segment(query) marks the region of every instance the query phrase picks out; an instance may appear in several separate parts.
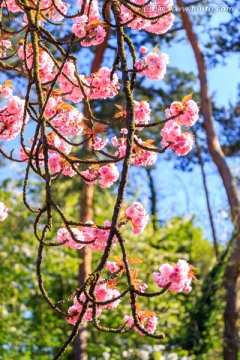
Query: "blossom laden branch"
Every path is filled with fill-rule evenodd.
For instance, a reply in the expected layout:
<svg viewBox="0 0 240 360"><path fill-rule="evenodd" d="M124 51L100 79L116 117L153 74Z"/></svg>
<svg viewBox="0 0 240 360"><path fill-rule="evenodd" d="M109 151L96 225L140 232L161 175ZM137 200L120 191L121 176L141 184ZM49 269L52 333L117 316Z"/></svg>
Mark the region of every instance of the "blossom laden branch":
<svg viewBox="0 0 240 360"><path fill-rule="evenodd" d="M166 111L166 120L151 122L152 111L149 103L144 100L136 101L133 96L137 76L144 76L148 79L160 81L165 75L169 61L168 55L159 51L157 46L151 51L142 46L137 53L130 36L126 34L125 27L138 31L142 30L158 34L166 33L171 27L175 16L171 12L171 1L156 0L163 8L152 13L145 11L149 1L136 4L126 0L105 0L101 9L97 0L78 0L78 12L70 15L71 6L61 0L10 0L1 3L0 36L0 67L8 73L16 72L24 78L25 92L21 97L14 95L14 85L8 80L0 86L0 96L5 100L0 112L0 141L10 141L20 136L19 147L19 159L0 148L0 154L9 160L26 163L23 191L23 203L35 215L34 232L38 245L36 268L39 288L43 297L51 308L73 325L71 334L53 359L59 359L74 339L82 322L91 320L97 329L107 332L124 333L133 328L141 335L162 339L164 334L155 334L158 315L149 310L142 310L137 298L161 296L166 290L178 292L191 290L191 280L195 279L192 267L183 260L179 260L177 265L164 264L153 274L154 280L162 290L147 294L147 284L141 284L136 267L142 260L127 255L126 242L122 235L122 228L130 225L134 236L142 234L150 218L141 203L136 202L127 207L123 204L130 166L152 166L157 160L157 156L170 148L179 156L186 155L191 149L195 138L186 130L197 121L199 108L189 94L180 102L173 102ZM81 289L75 289L65 300L53 301L45 288L43 254L45 247L56 247L68 246L72 249L80 249L86 246L101 253L97 267L85 282ZM110 220L106 220L103 225L97 224L93 220L86 223L70 220L56 201L52 189L53 183L57 185L63 176L70 178L77 176L88 184L108 188L115 184L117 188L117 196ZM76 56L73 55L73 47L80 49L101 44L106 37L108 26L115 29L117 48L116 56L111 67L101 67L97 72L86 75L80 73ZM123 298L128 299L131 315L125 317L121 325L109 328L100 324L100 317L105 308L114 311ZM124 95L124 104L115 104L118 111L111 120L97 119L94 113L93 100L100 99L105 101L116 96L121 90ZM32 174L39 177L45 184L44 195L39 201L40 205L35 208L30 204L29 185ZM162 150L153 144L155 139L144 139L145 128L164 125L160 131ZM58 38L51 29L57 28L64 22L69 25L70 31L66 38ZM7 13L16 15L16 19L21 19L21 29L17 21L12 20L17 31L7 30ZM63 222L52 242L48 240L57 216ZM0 201L0 221L6 221L8 214L8 207ZM28 147L25 143L25 135L31 121L34 126ZM112 251L116 244L120 245L121 255L109 261ZM92 150L91 159L84 154L83 147L87 140ZM74 299L67 313L61 310L61 305ZM111 8L113 25L106 16L107 6ZM83 105L87 110L87 118L80 112ZM115 135L108 139L106 126ZM136 135L136 130L144 137ZM122 126L118 131L115 125ZM123 166L120 172L119 162ZM14 45L16 38L19 45Z"/></svg>

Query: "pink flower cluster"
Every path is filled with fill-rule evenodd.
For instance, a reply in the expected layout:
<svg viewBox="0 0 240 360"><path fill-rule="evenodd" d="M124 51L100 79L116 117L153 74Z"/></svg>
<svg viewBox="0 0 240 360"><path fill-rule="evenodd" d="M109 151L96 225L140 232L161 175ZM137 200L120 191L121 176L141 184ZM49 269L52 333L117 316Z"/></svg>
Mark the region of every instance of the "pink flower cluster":
<svg viewBox="0 0 240 360"><path fill-rule="evenodd" d="M8 50L11 49L12 49L12 45L10 41L8 40L0 40L0 58L5 57L7 53Z"/></svg>
<svg viewBox="0 0 240 360"><path fill-rule="evenodd" d="M40 9L46 14L50 15L50 18L55 21L59 21L63 19L63 16L58 12L56 12L52 0L42 0L40 4ZM9 12L23 12L23 10L17 4L15 0L7 0L9 1L4 1L3 6L7 8ZM56 5L64 15L68 12L69 5L60 0L55 0ZM38 3L37 0L33 0L32 2L36 4Z"/></svg>
<svg viewBox="0 0 240 360"><path fill-rule="evenodd" d="M121 15L123 23L130 22L126 25L132 28L138 30L143 30L157 34L161 34L165 33L172 27L175 16L171 13L167 14L159 19L151 20L145 19L135 14L129 9L123 5L121 7ZM148 17L152 18L170 11L173 4L173 0L156 0L154 3L144 7L144 15L148 16ZM146 0L138 0L134 2L139 5L146 3ZM139 8L132 6L135 11L139 11ZM130 20L133 19L133 21Z"/></svg>
<svg viewBox="0 0 240 360"><path fill-rule="evenodd" d="M177 265L171 265L167 263L160 266L159 272L153 273L153 278L159 287L163 288L170 283L168 290L175 292L190 292L192 289L191 284L192 278L196 279L192 271L193 267L184 260L178 260Z"/></svg>
<svg viewBox="0 0 240 360"><path fill-rule="evenodd" d="M182 132L180 124L173 120L170 120L165 124L163 129L161 131L162 140L161 142L162 146L167 146L170 144L172 145L168 146L173 149L177 155L182 156L187 154L192 148L194 141L193 135L190 133L186 132Z"/></svg>
<svg viewBox="0 0 240 360"><path fill-rule="evenodd" d="M148 78L150 79L159 80L163 79L163 78L166 73L166 67L169 62L169 57L166 53L161 53L156 49L151 52L142 58L142 59L135 63L135 67L139 72L140 75L144 75Z"/></svg>
<svg viewBox="0 0 240 360"><path fill-rule="evenodd" d="M120 87L117 74L115 72L114 74L111 81L111 72L112 70L106 67L102 67L99 71L88 76L85 79L87 86L85 89L86 93L90 99L101 99L99 98L105 99L109 97L113 97L117 94Z"/></svg>
<svg viewBox="0 0 240 360"><path fill-rule="evenodd" d="M80 228L73 228L71 229L73 233L74 237L73 237L66 228L60 228L57 232L57 238L60 243L66 240L65 246L68 246L74 249L79 249L86 245L90 247L93 250L97 250L104 251L106 246L109 235L110 230L98 228L93 226L84 226ZM112 225L107 219L104 223L104 227L109 227ZM75 241L74 238L78 240L86 243L87 244L82 244ZM115 245L117 240L116 236L114 236L113 245ZM92 221L90 221L85 224L94 225Z"/></svg>
<svg viewBox="0 0 240 360"><path fill-rule="evenodd" d="M99 20L100 16L98 1L99 0L88 0L84 1L84 14L89 16L89 22L91 22L95 20ZM78 0L78 6L80 10L82 10L83 2L83 0ZM89 8L90 5L90 10Z"/></svg>
<svg viewBox="0 0 240 360"><path fill-rule="evenodd" d="M73 136L82 134L84 129L82 119L83 121L83 114L79 112L76 108L73 108L70 104L70 106L63 102L61 96L56 96L50 98L48 103L46 107L45 114L48 119L52 119L51 122L58 130L62 135L69 135Z"/></svg>
<svg viewBox="0 0 240 360"><path fill-rule="evenodd" d="M71 230L74 236L74 239L69 232L66 228L60 228L57 232L57 238L60 244L61 243L65 241L67 241L62 245L71 247L73 249L80 249L86 245L79 243L74 240L77 240L83 242L85 241L84 236L82 231L81 231L77 228L71 228Z"/></svg>
<svg viewBox="0 0 240 360"><path fill-rule="evenodd" d="M8 209L3 202L0 201L0 221L4 221L8 216Z"/></svg>
<svg viewBox="0 0 240 360"><path fill-rule="evenodd" d="M74 18L74 21L77 23L72 26L72 30L75 35L81 39L82 39L81 44L82 46L86 46L88 47L93 45L97 45L102 43L106 35L106 31L105 31L103 26L101 26L102 22L99 20L93 20L93 21L89 23L87 15L82 15L82 16Z"/></svg>
<svg viewBox="0 0 240 360"><path fill-rule="evenodd" d="M111 273L115 273L116 272L119 270L119 267L117 263L113 261L107 261L106 265L106 269L108 269Z"/></svg>
<svg viewBox="0 0 240 360"><path fill-rule="evenodd" d="M120 292L115 288L107 285L109 283L103 283L105 279L100 279L99 283L94 290L94 294L97 302L104 302L115 299L116 297L120 296ZM70 317L65 319L71 324L75 325L77 321L82 310L82 305L86 300L86 296L82 293L79 298L80 302L78 301L77 297L74 298L73 305L67 310L70 315L76 313L76 316ZM116 308L119 304L121 302L121 298L106 304L97 306L96 313L96 317L99 317L103 310L107 308L111 310ZM83 322L93 321L93 315L92 302L90 305L83 318Z"/></svg>
<svg viewBox="0 0 240 360"><path fill-rule="evenodd" d="M130 220L131 223L133 227L133 234L141 234L146 226L149 220L149 216L147 215L146 211L140 202L135 202L133 205L127 208L125 213L128 220Z"/></svg>
<svg viewBox="0 0 240 360"><path fill-rule="evenodd" d="M136 166L151 166L157 160L157 156L156 152L140 148L138 145L134 144L133 147L131 159L131 164L135 165ZM116 136L111 139L113 146L118 147L118 151L115 154L115 156L121 157L125 156L126 150L126 138L123 137L118 139ZM135 135L135 138L140 145L144 142ZM124 135L125 133L122 132Z"/></svg>
<svg viewBox="0 0 240 360"><path fill-rule="evenodd" d="M119 87L118 77L116 73L113 76L112 81L110 78L111 73L111 69L106 67L102 67L97 73L93 73L89 76L80 75L80 80L87 96L91 99L97 99L101 98L105 99L117 95L120 85ZM82 100L83 96L81 89L79 88L77 79L75 75L75 65L70 61L65 64L63 71L63 74L59 76L60 89L66 95L66 99L70 100L74 102L78 102Z"/></svg>
<svg viewBox="0 0 240 360"><path fill-rule="evenodd" d="M38 158L38 164L39 166L43 166L44 164L43 160L44 160L43 152L41 150L38 154L38 157L36 157L36 149L34 149L32 155L31 159L34 161L32 161L34 165L37 161ZM19 156L22 161L27 162L28 162L29 158L30 151L31 151L30 147L25 147L25 151L21 146L19 153Z"/></svg>
<svg viewBox="0 0 240 360"><path fill-rule="evenodd" d="M90 167L86 170L82 171L81 174L86 178L90 180L89 182L85 181L90 185L93 185L97 183L97 180L99 180L100 187L103 188L109 187L113 185L113 183L117 181L119 177L119 173L118 168L113 164L111 163L97 169L92 167Z"/></svg>
<svg viewBox="0 0 240 360"><path fill-rule="evenodd" d="M49 134L48 132L47 138L48 144L53 146L60 150L61 151L66 154L68 154L70 153L72 149L72 145L71 145L68 143L63 139L59 137L56 133L52 132L50 132ZM49 153L53 152L53 150L49 150Z"/></svg>
<svg viewBox="0 0 240 360"><path fill-rule="evenodd" d="M143 327L148 333L152 334L155 332L158 320L157 316L152 315L152 316L145 315L145 313L143 312L141 312L137 314L141 327ZM133 317L125 316L124 319L124 321L128 327L133 327L137 333L144 336L145 334L141 331L135 326L133 325L135 324L134 319Z"/></svg>
<svg viewBox="0 0 240 360"><path fill-rule="evenodd" d="M134 105L135 121L136 125L144 124L144 125L149 123L150 119L151 110L148 102L143 100L139 102L138 101L134 101ZM140 129L139 127L138 130Z"/></svg>
<svg viewBox="0 0 240 360"><path fill-rule="evenodd" d="M49 168L51 172L56 173L61 173L64 175L71 177L77 174L76 173L67 160L57 152L55 150L49 149L48 153L49 155ZM62 152L67 155L71 152L72 146L63 139L59 137L55 132L49 132L47 138L48 144L54 147ZM38 164L40 167L44 165L44 158L42 149L36 155L36 146L32 153L33 163L36 163L36 157L38 154ZM20 148L20 159L27 162L29 158L29 154L31 150L29 147L26 147L24 152L23 148ZM32 140L29 141L32 143ZM70 158L72 157L70 154Z"/></svg>
<svg viewBox="0 0 240 360"><path fill-rule="evenodd" d="M176 116L175 121L179 122L180 124L188 127L189 126L193 126L199 118L199 108L197 104L194 100L190 99L185 102L173 102L170 106L170 108L166 109L165 112L167 117Z"/></svg>
<svg viewBox="0 0 240 360"><path fill-rule="evenodd" d="M157 158L157 154L156 152L140 148L139 146L135 144L133 147L131 162L133 165L138 166L150 166L154 164L156 162ZM143 144L144 142L135 135L135 138L139 144ZM149 148L152 146L148 146Z"/></svg>
<svg viewBox="0 0 240 360"><path fill-rule="evenodd" d="M74 63L70 61L67 61L64 66L62 74L59 77L59 83L62 93L66 95L66 99L74 102L78 102L82 100L83 99L83 95L81 90L79 86L78 87L78 82L76 77L75 74L76 69ZM82 81L84 80L84 76L80 74L80 80Z"/></svg>
<svg viewBox="0 0 240 360"><path fill-rule="evenodd" d="M25 101L16 96L12 96L8 99L7 104L4 108L0 110L0 140L4 140L6 141L14 139L19 133L21 131L22 123L23 125L24 109ZM26 123L28 120L28 116L26 116Z"/></svg>
<svg viewBox="0 0 240 360"><path fill-rule="evenodd" d="M54 66L54 63L51 57L47 52L42 49L40 49L39 60L39 75L42 83L47 82L53 80L54 77L56 73L56 70ZM24 68L26 63L28 69L31 69L33 65L33 52L32 45L28 45L26 48L26 57L25 59L24 51L24 47L25 46L21 45L18 50L18 56L23 60L23 64Z"/></svg>
<svg viewBox="0 0 240 360"><path fill-rule="evenodd" d="M59 153L55 152L57 153L53 153L49 158L49 167L51 172L54 173L61 173L66 176L73 177L75 174L76 176L76 171L72 168L71 164L62 156ZM76 166L77 166L76 162L75 165Z"/></svg>
<svg viewBox="0 0 240 360"><path fill-rule="evenodd" d="M3 6L7 7L8 11L11 12L17 12L22 11L20 7L17 5L15 0L9 0L8 2L4 2L3 5Z"/></svg>
<svg viewBox="0 0 240 360"><path fill-rule="evenodd" d="M2 97L7 98L11 97L13 92L13 88L10 82L8 81L7 81L2 85L0 85L0 93Z"/></svg>
<svg viewBox="0 0 240 360"><path fill-rule="evenodd" d="M194 138L192 134L187 132L182 132L181 125L188 126L192 126L198 120L199 116L199 109L197 105L193 100L190 99L185 102L173 102L169 109L165 110L167 117L176 116L176 118L167 122L161 131L162 140L161 142L162 146L168 146L174 150L177 155L186 155L192 148L194 142Z"/></svg>
<svg viewBox="0 0 240 360"><path fill-rule="evenodd" d="M93 136L93 140L92 138L93 144L93 149L97 151L99 151L103 149L106 145L108 143L108 139L103 139L97 136Z"/></svg>
<svg viewBox="0 0 240 360"><path fill-rule="evenodd" d="M111 230L106 230L94 227L83 227L83 232L85 239L85 241L90 242L88 241L95 241L93 243L88 245L93 250L97 250L104 251L106 246L110 231ZM107 220L104 223L104 227L109 227L111 226L111 222ZM113 244L114 245L115 245L117 241L117 237L115 236L114 235ZM87 222L90 223L92 222Z"/></svg>

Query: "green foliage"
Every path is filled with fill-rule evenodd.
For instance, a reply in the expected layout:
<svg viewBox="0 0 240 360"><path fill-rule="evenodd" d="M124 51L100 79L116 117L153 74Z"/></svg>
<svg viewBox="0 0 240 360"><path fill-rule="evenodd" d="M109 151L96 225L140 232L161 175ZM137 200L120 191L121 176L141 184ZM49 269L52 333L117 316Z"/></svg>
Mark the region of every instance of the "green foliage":
<svg viewBox="0 0 240 360"><path fill-rule="evenodd" d="M36 252L38 244L32 233L32 226L33 218L25 208L18 192L12 193L9 189L18 187L16 183L5 181L0 192L0 197L9 207L10 211L7 220L0 224L0 237L1 267L0 278L1 286L0 301L1 305L0 310L0 347L1 359L14 360L20 358L24 360L38 359L43 360L51 358L52 354L59 348L71 330L65 320L55 314L43 300L38 288L35 267ZM44 255L44 277L45 285L49 292L50 297L56 301L69 295L76 284L75 278L78 268L78 262L77 255L68 249L50 248Z"/></svg>
<svg viewBox="0 0 240 360"><path fill-rule="evenodd" d="M129 253L129 257L136 256L144 262L131 267L138 269L138 278L141 279L141 283L145 283L149 284L149 291L156 291L158 289L152 280L152 272L157 271L160 265L165 262L175 262L180 258L184 258L198 268L198 276L200 281L194 285L194 289L192 293L188 294L178 294L167 292L160 297L152 299L139 299L140 308L144 310L150 309L159 314L159 331L165 332L166 338L161 344L166 346L166 350L176 352L181 356L187 356L189 351L179 346L177 339L183 331L182 329L187 323L191 321L190 312L195 304L196 298L202 294L201 290L202 280L205 276L213 263L214 253L210 245L203 237L202 230L194 225L193 219L187 219L173 218L154 233L150 225L142 236L135 238L126 231L126 246ZM140 336L133 331L128 335L115 337L113 343L111 334L96 334L98 339L97 343L102 345L97 349L90 344L89 350L90 358L94 355L98 359L102 359L102 350L110 352L110 359L114 359L119 360L123 358L124 351L128 353L128 359L142 359L142 351L147 345L153 348L159 345L159 341ZM130 313L130 309L126 310L126 306L123 302L118 308L117 315L113 312L102 321L102 325L122 324L122 320L125 315ZM156 359L160 356L160 352L153 353ZM91 334L96 332L90 326L90 328ZM136 251L136 240L137 242L137 254Z"/></svg>
<svg viewBox="0 0 240 360"><path fill-rule="evenodd" d="M132 269L136 269L138 273L137 277L141 283L149 283L149 291L159 290L152 279L152 272L157 271L160 265L165 262L176 262L178 258L184 258L198 268L198 274L199 282L194 285L193 293L187 294L178 294L167 292L160 297L152 299L143 298L138 300L141 309L146 310L150 309L159 314L159 331L166 333L166 339L162 342L140 336L133 331L123 336L119 335L114 336L108 333L100 333L89 323L90 336L88 350L90 358L103 359L103 353L110 354L110 359L120 360L127 354L128 359L142 359L147 346L151 348L151 359L161 358L161 353L165 351L177 353L180 357L189 355L189 350L184 342L191 327L195 307L201 310L206 281L212 281L211 273L207 275L214 264L214 254L210 243L203 238L202 229L194 225L194 218L181 219L176 217L164 224L154 232L150 223L143 235L137 236L131 234L131 228L128 224L125 230L126 246L130 257L138 257L143 263L132 265ZM12 187L17 189L19 185L5 180L0 195L1 199L7 203L10 209L9 217L5 222L0 224L1 250L2 256L0 281L2 285L1 298L1 318L0 323L1 333L0 346L3 360L20 358L26 360L38 359L42 360L49 359L66 339L71 330L71 326L48 306L39 293L35 271L35 259L38 244L32 235L32 224L33 218L21 203L21 196L17 191L11 192ZM49 247L44 255L43 266L44 284L51 298L55 302L68 296L77 287L77 276L79 260L76 252L66 247ZM80 187L78 183L74 183L75 192L70 192L69 181L63 181L55 192L61 207L67 212L70 217L78 212L79 191ZM106 194L96 191L94 206L95 221L101 224L105 220L110 218L115 196L114 191ZM123 324L123 317L131 312L126 298L115 311L105 310L100 318L101 325L112 326L116 327ZM222 326L220 309L211 325L212 333ZM33 186L31 201L36 202L40 192ZM221 350L219 339L214 339L210 346ZM93 267L95 267L101 253L94 252L94 257ZM120 289L125 289L124 274L119 280ZM52 236L53 241L58 226L62 223L56 219L56 226L53 230ZM66 359L71 359L70 349L66 354ZM116 256L120 253L117 245L114 251ZM65 311L71 304L71 300L64 307ZM104 200L105 211L102 206ZM194 337L198 335L191 333Z"/></svg>

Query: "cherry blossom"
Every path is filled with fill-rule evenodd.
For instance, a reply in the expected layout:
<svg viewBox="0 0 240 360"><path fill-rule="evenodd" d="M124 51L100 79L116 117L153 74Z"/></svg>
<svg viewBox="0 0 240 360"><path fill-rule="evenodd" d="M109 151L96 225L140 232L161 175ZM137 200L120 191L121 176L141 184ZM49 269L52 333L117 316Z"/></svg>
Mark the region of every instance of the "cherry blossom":
<svg viewBox="0 0 240 360"><path fill-rule="evenodd" d="M82 16L74 18L74 21L77 23L72 26L72 30L75 35L81 39L83 39L80 44L83 46L88 46L97 45L102 43L106 35L106 31L105 31L103 26L100 25L104 24L99 20L93 20L93 21L89 23L87 15L82 15Z"/></svg>
<svg viewBox="0 0 240 360"><path fill-rule="evenodd" d="M74 236L75 237L73 238L69 232L66 228L60 228L57 232L57 238L60 243L64 242L65 240L64 246L68 246L72 248L73 249L80 249L86 245L74 241L74 239L75 238L76 240L84 242L85 241L84 236L82 231L77 228L71 228L71 230Z"/></svg>
<svg viewBox="0 0 240 360"><path fill-rule="evenodd" d="M140 202L135 202L133 205L127 208L125 213L127 218L128 219L129 219L133 227L133 234L138 234L142 233L147 224L149 220L149 216L147 215L146 211Z"/></svg>
<svg viewBox="0 0 240 360"><path fill-rule="evenodd" d="M4 221L8 216L8 209L4 203L0 201L0 221Z"/></svg>
<svg viewBox="0 0 240 360"><path fill-rule="evenodd" d="M155 313L151 312L143 312L139 311L137 315L139 323L140 323L141 327L143 327L148 333L152 334L155 332L158 320L157 316L155 316ZM135 322L133 317L125 315L127 316L124 317L124 321L128 327L133 327L137 333L144 336L145 334L135 326Z"/></svg>
<svg viewBox="0 0 240 360"><path fill-rule="evenodd" d="M8 99L7 104L4 108L0 110L0 140L6 140L6 141L14 139L19 133L23 124L24 110L25 101L16 96L12 96ZM28 121L28 117L27 115L25 120L26 122Z"/></svg>
<svg viewBox="0 0 240 360"><path fill-rule="evenodd" d="M0 85L0 94L5 98L10 98L8 97L12 96L13 90L13 86L11 84L11 80L9 81L4 81L6 82L2 85Z"/></svg>
<svg viewBox="0 0 240 360"><path fill-rule="evenodd" d="M139 61L135 63L135 67L140 75L145 75L148 79L161 80L165 76L167 64L169 63L169 57L166 53L161 53L156 49L145 56Z"/></svg>
<svg viewBox="0 0 240 360"><path fill-rule="evenodd" d="M169 30L173 24L174 16L171 11L173 0L156 0L154 4L141 0L119 4L112 2L109 8L113 15L109 20L105 13L107 2L103 4L96 0L79 0L72 6L61 0L32 0L31 8L15 0L3 1L3 16L8 12L13 24L16 17L17 30L9 32L4 30L0 42L0 57L2 62L12 58L17 65L7 64L11 72L18 71L28 85L23 99L13 95L13 87L9 79L0 85L0 95L4 98L0 116L0 140L13 140L21 131L19 157L27 169L24 185L24 203L36 215L35 230L42 232L43 245L61 245L76 250L84 248L102 252L99 265L80 290L76 290L67 300L73 298L73 304L68 309L68 313L63 313L58 304L52 306L65 316L69 323L75 325L82 315L82 322L93 321L97 328L96 320L103 311L117 308L123 297L130 295L132 314L125 317L121 332L130 326L141 335L155 333L158 317L153 311L142 311L136 302L143 296L152 296L144 293L148 287L139 277L138 270L131 267L143 261L135 257L129 257L121 229L127 224L131 225L133 234L137 235L143 232L150 219L142 204L138 201L127 207L123 205L125 187L130 166L151 166L157 161L157 154L166 150L153 145L155 139L149 139L143 131L145 127L160 126L162 139L161 146L173 149L178 156L186 155L193 146L194 138L187 128L195 124L199 116L199 110L191 95L185 96L181 102L174 101L165 111L168 120L151 123L151 107L146 97L133 99L135 74L154 80L161 80L165 76L169 58L167 54L160 52L157 45L151 52L145 45L140 47L137 62L131 43L123 33L125 26L138 31L143 30L159 35ZM120 179L116 203L111 216L101 226L91 220L87 222L71 221L58 205L51 187L63 175L70 177L77 175L89 185L97 185L102 189L111 187ZM194 268L184 260L179 260L176 265L164 264L152 276L158 287L177 292L190 292ZM109 29L113 25L118 36L115 61L90 72L81 66L81 56L89 53L87 49L77 57L71 50L103 44ZM45 183L45 197L41 208L28 206L28 186L31 171ZM115 104L119 111L112 119L105 118L92 106L99 100L112 98L119 94L120 85L125 93L125 104ZM52 220L56 213L63 222L56 234L57 242L53 244L45 242L50 234ZM29 140L30 146L25 146L26 136L25 125L30 117L35 129ZM53 31L55 24L58 29L63 19L69 32L66 39L61 32ZM8 215L8 208L0 201L0 221L4 221ZM118 285L117 278L127 275L127 285L124 290ZM114 261L109 261L111 250L115 247L116 251L121 250L120 256L113 256ZM123 54L128 47L131 59L125 58ZM106 279L101 276L107 269L110 273ZM18 162L11 153L7 158ZM20 38L15 39L16 33Z"/></svg>
<svg viewBox="0 0 240 360"><path fill-rule="evenodd" d="M86 242L93 241L94 239L94 242L89 245L91 249L96 250L104 251L106 246L110 231L111 230L106 230L94 227L83 227L83 229L82 229L85 239ZM111 227L111 222L107 220L105 221L104 222L104 226L107 227ZM113 245L114 247L117 241L117 237L115 236L114 235L113 241Z"/></svg>
<svg viewBox="0 0 240 360"><path fill-rule="evenodd" d="M176 116L175 121L176 121L185 126L191 126L195 124L199 117L199 109L195 101L191 99L190 99L184 103L180 102L176 102L176 101L171 104L170 108L165 110L166 114L167 117Z"/></svg>
<svg viewBox="0 0 240 360"><path fill-rule="evenodd" d="M116 297L120 296L120 292L114 287L112 287L110 282L106 282L101 277L99 280L99 284L97 284L94 293L97 302L104 302L115 299ZM82 305L80 302L84 303L86 301L86 297L83 293L79 296L79 302L76 296L74 299L74 304L68 309L68 313L72 315L76 313L76 316L70 317L65 319L74 326L77 321L82 310ZM109 304L97 306L96 311L96 317L99 317L103 310L103 309L107 308L111 310L116 308L119 304L121 302L121 298L116 300L109 303ZM84 316L83 321L93 321L93 313L92 304L91 304Z"/></svg>
<svg viewBox="0 0 240 360"><path fill-rule="evenodd" d="M191 265L190 265L184 260L178 260L177 265L171 265L167 263L160 266L159 272L153 273L153 278L159 287L163 288L170 283L168 290L175 292L190 292L192 289L191 285L192 279L196 279L193 273L193 269L196 269Z"/></svg>
<svg viewBox="0 0 240 360"><path fill-rule="evenodd" d="M113 185L113 183L117 181L119 177L119 173L118 169L115 164L108 164L98 169L91 167L86 170L82 171L81 174L91 181L88 182L86 181L89 185L92 185L97 183L97 179L99 180L99 184L101 188L104 188L109 187Z"/></svg>
<svg viewBox="0 0 240 360"><path fill-rule="evenodd" d="M111 80L111 69L106 67L102 67L99 71L90 75L85 78L85 82L87 83L86 92L90 99L97 99L101 98L105 99L109 97L113 97L118 94L119 87L120 89L118 78L118 76L115 72Z"/></svg>

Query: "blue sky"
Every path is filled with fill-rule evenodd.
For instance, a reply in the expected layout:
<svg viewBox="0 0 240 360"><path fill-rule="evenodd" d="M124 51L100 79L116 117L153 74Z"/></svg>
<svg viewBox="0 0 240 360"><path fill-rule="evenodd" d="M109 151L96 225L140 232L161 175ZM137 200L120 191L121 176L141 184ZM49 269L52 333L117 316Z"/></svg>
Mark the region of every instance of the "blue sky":
<svg viewBox="0 0 240 360"><path fill-rule="evenodd" d="M226 105L230 102L235 102L237 98L237 86L240 81L239 56L235 54L229 57L226 61L226 65L224 66L219 64L214 68L208 70L208 78L210 93L212 95L214 95L214 99L218 105ZM186 44L176 44L174 48L168 49L169 48L164 49L162 46L161 50L168 53L170 58L170 65L176 67L180 68L180 70L189 72L192 71L197 74L196 62L194 56L193 52L190 46Z"/></svg>

